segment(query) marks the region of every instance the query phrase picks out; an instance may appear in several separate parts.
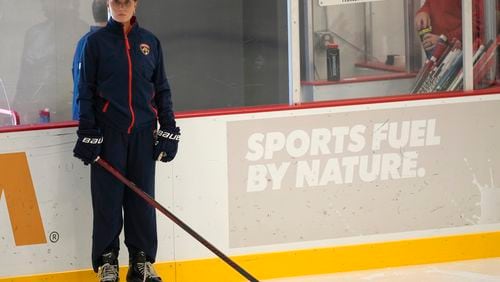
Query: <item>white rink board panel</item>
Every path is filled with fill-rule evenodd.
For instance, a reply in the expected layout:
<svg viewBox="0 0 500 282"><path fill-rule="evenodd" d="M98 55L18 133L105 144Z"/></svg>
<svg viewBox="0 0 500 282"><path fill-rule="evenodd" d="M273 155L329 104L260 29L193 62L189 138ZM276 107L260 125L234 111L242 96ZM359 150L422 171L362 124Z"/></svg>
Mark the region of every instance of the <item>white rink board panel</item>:
<svg viewBox="0 0 500 282"><path fill-rule="evenodd" d="M157 200L172 211L218 248L230 255L235 255L341 245L474 232L500 229L499 180L500 158L496 152L500 121L496 116L500 107L500 94L443 99L283 111L178 119L182 134L178 156L172 164L157 164ZM25 151L48 243L16 246L9 218L5 193L0 198L0 249L4 255L0 258L0 277L84 269L90 268L91 210L89 183L89 169L72 157L72 149L76 139L75 128L0 134L0 154ZM158 261L186 260L213 257L211 253L162 215L158 214L159 236ZM404 172L388 164L385 173L387 179L375 178L368 182L361 179L352 161L366 156L372 160L377 152L403 163L405 157L411 159ZM373 151L373 128L376 123L390 133L390 125L404 127L410 121L417 121L412 146L395 148L384 143ZM345 148L338 153L322 132L333 133L332 128L358 129L344 136ZM317 152L299 152L299 140L315 139ZM302 136L287 150L280 149L283 136ZM275 137L267 146L275 151L259 156L259 144L266 144L262 136ZM337 167L352 167L358 174L348 178L344 168L340 178ZM266 167L267 184L262 184L256 170ZM323 181L314 180L314 162L319 164ZM308 174L298 171L299 164L310 167ZM52 232L59 234L58 241L50 242ZM122 251L120 261L126 263L126 251ZM298 173L304 185L297 185ZM28 260L30 268L22 267ZM282 165L289 162L288 170Z"/></svg>
<svg viewBox="0 0 500 282"><path fill-rule="evenodd" d="M3 187L0 199L0 250L2 254L0 261L0 276L14 276L39 273L47 273L91 268L90 257L92 229L92 216L90 190L90 169L74 157L72 151L76 139L75 128L58 129L0 134L0 159L2 154L17 153L25 153L37 200L47 243L23 245L16 245L14 234L7 206L20 204L12 201L14 187ZM173 227L171 222L160 218L158 227L161 244L159 251L158 259L164 261L173 260ZM167 207L171 207L172 181L171 166L167 165L160 168L157 177L158 181L162 183L163 188L157 190L157 199ZM128 252L121 252L119 259L121 263L128 264ZM126 250L122 240L121 250ZM2 175L0 179L5 179L8 175Z"/></svg>
<svg viewBox="0 0 500 282"><path fill-rule="evenodd" d="M204 218L200 223L200 233L230 255L278 251L381 241L496 230L500 228L499 208L496 204L500 196L494 169L500 165L493 143L483 143L484 139L494 140L498 133L487 129L482 136L481 130L498 126L499 120L494 118L494 113L499 107L499 95L486 96L326 108L210 117L181 120L184 126L183 135L192 134L182 150L190 148L200 156L201 161L193 161L184 157L190 154L182 152L175 164L176 181L185 181L190 185L176 184L175 195L183 194L176 189L195 185L181 198L175 197L176 206L185 207L175 212L182 218L186 218L188 222L198 222L202 213ZM434 135L441 137L439 144L429 146L430 154L425 147L414 143L415 159L422 162L427 175L385 180L374 183L351 183L347 186L361 186L368 190L372 186L381 191L388 190L382 203L379 198L375 203L381 205L383 212L358 213L350 218L330 218L320 210L300 219L300 213L293 214L293 206L278 216L276 221L265 221L273 216L277 206L287 206L286 201L294 198L297 209L307 211L310 199L303 200L295 195L272 195L292 188L286 186L288 175L284 175L281 188L274 190L270 179L261 196L246 189L250 163L243 158L248 151L248 133L276 132L280 130L311 129L329 126L324 124L318 125L322 118L333 120L331 126L368 125L374 124L374 113L378 114L379 124L388 121L431 120L435 127ZM176 258L182 260L213 255L176 228ZM442 162L446 162L446 155L452 155L458 158L457 167L446 165L442 171L437 171L434 154L451 146L447 144L458 144L443 156ZM377 197L377 191L359 192L356 194L344 194L338 203L348 203L366 196L366 202L358 201L358 208L364 205L372 205L373 197ZM471 125L458 133L467 132L482 123L476 134L483 137L470 141L458 138L456 128L467 124L460 120L468 116ZM358 226L354 229L341 232L320 228L329 220L341 224L346 221ZM303 237L286 238L293 230L311 231ZM396 218L397 221L378 220L391 213L404 215ZM331 209L329 202L321 202L322 195L317 200L322 209ZM220 145L208 148L201 143L209 139ZM329 190L332 186L312 187L313 190ZM458 155L463 148L469 150L466 155ZM457 171L463 172L463 178L455 178ZM192 176L192 171L198 171L203 177ZM198 209L185 209L194 202ZM356 117L360 121L348 123L351 117ZM280 230L291 229L280 234L281 238L276 238ZM280 220L287 217L291 219L283 224ZM231 184L232 176L241 175ZM227 155L218 155L227 151L223 143L228 146ZM219 195L208 195L206 189ZM419 190L428 190L423 194L418 195ZM420 201L411 204L412 197ZM451 130L437 131L449 126ZM391 185L404 188L395 190ZM275 202L265 202L274 197ZM392 147L386 153L393 154ZM456 199L449 196L457 193ZM438 198L435 202L431 201L434 196ZM486 114L482 118L478 111ZM399 154L403 149L394 150ZM405 186L410 191L405 194ZM442 173L444 178L436 177Z"/></svg>

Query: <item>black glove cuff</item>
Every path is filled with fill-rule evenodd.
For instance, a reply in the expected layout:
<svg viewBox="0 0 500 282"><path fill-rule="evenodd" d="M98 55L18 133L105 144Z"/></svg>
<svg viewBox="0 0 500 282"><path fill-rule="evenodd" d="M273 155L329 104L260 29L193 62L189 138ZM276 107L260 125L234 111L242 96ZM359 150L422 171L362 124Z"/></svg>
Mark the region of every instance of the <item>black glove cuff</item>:
<svg viewBox="0 0 500 282"><path fill-rule="evenodd" d="M85 129L79 128L77 131L77 135L80 136L100 136L102 135L99 129Z"/></svg>
<svg viewBox="0 0 500 282"><path fill-rule="evenodd" d="M95 145L96 144L101 144L103 141L103 137L99 130L97 129L79 129L78 131L77 129L78 141L80 141L83 143Z"/></svg>

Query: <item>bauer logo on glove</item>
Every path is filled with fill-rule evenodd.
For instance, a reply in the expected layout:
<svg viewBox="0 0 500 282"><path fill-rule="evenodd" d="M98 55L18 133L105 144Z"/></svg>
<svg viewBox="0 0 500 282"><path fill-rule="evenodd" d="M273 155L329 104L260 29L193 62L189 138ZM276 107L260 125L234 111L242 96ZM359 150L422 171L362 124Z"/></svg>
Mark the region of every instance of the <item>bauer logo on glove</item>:
<svg viewBox="0 0 500 282"><path fill-rule="evenodd" d="M180 133L176 134L171 133L169 132L163 131L160 129L159 131L158 129L157 135L158 137L162 137L165 138L179 141L180 139ZM178 127L177 128L178 130Z"/></svg>
<svg viewBox="0 0 500 282"><path fill-rule="evenodd" d="M103 142L103 137L99 130L95 129L80 129L77 131L78 139L73 151L75 157L76 157L83 161L85 165L95 162L100 153L101 149L101 145Z"/></svg>
<svg viewBox="0 0 500 282"><path fill-rule="evenodd" d="M156 140L154 149L153 154L153 159L164 162L168 162L172 161L175 157L177 153L179 140L180 140L180 131L179 127L174 127L176 128L159 129L156 134Z"/></svg>
<svg viewBox="0 0 500 282"><path fill-rule="evenodd" d="M103 141L103 137L98 138L94 138L84 137L82 141L83 143L92 144L101 144Z"/></svg>

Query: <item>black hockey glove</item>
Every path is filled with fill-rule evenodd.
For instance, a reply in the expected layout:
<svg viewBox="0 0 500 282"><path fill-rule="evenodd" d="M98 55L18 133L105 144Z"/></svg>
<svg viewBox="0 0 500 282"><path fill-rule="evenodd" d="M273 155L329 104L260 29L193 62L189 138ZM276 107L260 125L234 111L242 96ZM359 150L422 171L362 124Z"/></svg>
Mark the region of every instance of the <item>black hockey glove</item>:
<svg viewBox="0 0 500 282"><path fill-rule="evenodd" d="M157 132L155 146L153 152L153 156L154 160L156 160L164 162L168 162L172 161L175 157L178 149L178 145L180 138L180 131L179 127L174 127L176 128L160 129Z"/></svg>
<svg viewBox="0 0 500 282"><path fill-rule="evenodd" d="M73 150L74 156L82 160L85 165L92 163L96 160L100 153L101 149L101 145L103 141L103 138L99 131L95 129L81 129L77 131L78 139L76 144Z"/></svg>

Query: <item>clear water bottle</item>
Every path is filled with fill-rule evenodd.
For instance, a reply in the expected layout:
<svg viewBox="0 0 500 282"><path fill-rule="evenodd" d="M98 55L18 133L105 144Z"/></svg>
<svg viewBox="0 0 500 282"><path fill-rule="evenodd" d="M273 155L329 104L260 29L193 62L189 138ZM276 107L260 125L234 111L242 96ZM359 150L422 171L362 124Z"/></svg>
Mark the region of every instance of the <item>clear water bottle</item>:
<svg viewBox="0 0 500 282"><path fill-rule="evenodd" d="M327 45L326 58L327 56L327 80L330 81L339 81L340 79L340 52L338 46L338 44L333 43Z"/></svg>
<svg viewBox="0 0 500 282"><path fill-rule="evenodd" d="M428 27L421 29L418 32L418 34L420 38L421 42L423 42L424 38L425 35L431 33L432 31L432 26L428 26ZM433 49L428 49L430 50L425 50L426 55L427 59L430 59L432 55L433 51Z"/></svg>

